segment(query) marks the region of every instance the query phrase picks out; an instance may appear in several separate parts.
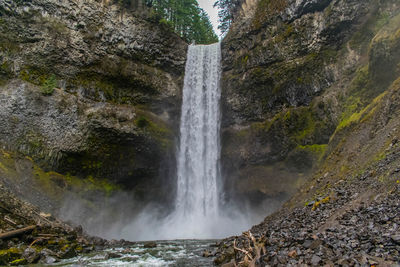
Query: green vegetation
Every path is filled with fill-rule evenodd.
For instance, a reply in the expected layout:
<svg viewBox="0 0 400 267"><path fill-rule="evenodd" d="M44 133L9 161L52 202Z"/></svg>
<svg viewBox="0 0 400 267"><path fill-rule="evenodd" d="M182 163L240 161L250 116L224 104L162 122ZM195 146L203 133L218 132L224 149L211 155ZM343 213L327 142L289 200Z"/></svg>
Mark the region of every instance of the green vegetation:
<svg viewBox="0 0 400 267"><path fill-rule="evenodd" d="M322 204L328 203L330 201L330 197L328 196L319 201L316 201L313 205L312 209L313 211L315 210Z"/></svg>
<svg viewBox="0 0 400 267"><path fill-rule="evenodd" d="M315 157L316 157L316 160L320 161L324 155L327 149L328 145L326 144L314 144L312 145L305 145L307 146L300 145L296 147L296 150L303 151L307 152L311 154Z"/></svg>
<svg viewBox="0 0 400 267"><path fill-rule="evenodd" d="M171 148L172 144L172 136L173 134L170 129L166 126L164 122L160 120L155 116L150 113L140 110L137 117L134 122L136 126L140 128L144 133L149 135L160 144L162 149L167 149Z"/></svg>
<svg viewBox="0 0 400 267"><path fill-rule="evenodd" d="M236 13L238 8L241 1L239 0L217 0L214 4L214 8L216 7L220 10L218 11L219 21L220 25L219 23L218 29L220 29L222 35L226 34L229 29L233 19L234 14Z"/></svg>
<svg viewBox="0 0 400 267"><path fill-rule="evenodd" d="M45 80L40 89L43 95L51 95L54 91L57 85L57 81L55 75L51 75L48 79Z"/></svg>
<svg viewBox="0 0 400 267"><path fill-rule="evenodd" d="M145 117L141 116L135 121L137 127L138 126L140 128L144 128L145 126L149 125L149 122Z"/></svg>
<svg viewBox="0 0 400 267"><path fill-rule="evenodd" d="M22 251L21 251L18 249L13 247L8 249L2 250L0 250L0 265L6 265L9 263L19 259L21 256Z"/></svg>
<svg viewBox="0 0 400 267"><path fill-rule="evenodd" d="M57 86L57 79L55 75L53 74L49 75L45 70L29 66L25 66L20 72L19 74L19 78L30 83L40 86L40 90L43 95L51 95L54 91L54 90Z"/></svg>
<svg viewBox="0 0 400 267"><path fill-rule="evenodd" d="M370 117L374 112L376 108L377 103L387 94L387 90L381 94L382 89L376 90L377 86L372 83L369 72L369 64L359 69L351 83L349 91L350 96L347 96L343 106L343 111L341 115L339 123L336 128L335 133L336 133L352 124L357 122L364 121ZM377 97L376 95L377 93L380 93Z"/></svg>
<svg viewBox="0 0 400 267"><path fill-rule="evenodd" d="M192 42L193 41L198 44L209 44L218 42L218 38L214 32L212 25L206 12L201 8L199 6L196 0L146 0L146 6L153 6L151 18L169 27L188 42Z"/></svg>
<svg viewBox="0 0 400 267"><path fill-rule="evenodd" d="M7 80L12 77L12 71L10 62L6 61L2 61L4 62L0 64L0 86L6 83Z"/></svg>
<svg viewBox="0 0 400 267"><path fill-rule="evenodd" d="M103 192L106 196L110 196L112 192L118 190L119 188L118 186L109 182L105 179L94 178L94 177L90 175L83 179L69 174L65 175L60 174L54 171L46 172L36 165L34 165L34 174L43 189L47 191L49 195L54 195L57 191L54 185L63 188L68 188L74 191L84 193L91 191L96 191Z"/></svg>

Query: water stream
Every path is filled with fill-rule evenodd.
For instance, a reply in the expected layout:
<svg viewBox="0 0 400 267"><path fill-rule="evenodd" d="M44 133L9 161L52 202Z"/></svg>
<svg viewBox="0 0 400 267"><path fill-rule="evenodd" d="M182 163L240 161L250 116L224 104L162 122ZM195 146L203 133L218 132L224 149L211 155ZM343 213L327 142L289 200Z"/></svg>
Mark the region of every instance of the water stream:
<svg viewBox="0 0 400 267"><path fill-rule="evenodd" d="M145 243L139 242L131 246L116 248L111 248L85 255L80 256L66 260L51 264L51 266L110 266L143 267L170 266L188 266L193 267L208 266L212 266L213 257L202 257L204 250L210 250L210 246L215 246L216 242L215 240L173 240L169 241L157 241L157 246L152 248L146 248ZM50 266L39 264L35 267L39 267Z"/></svg>

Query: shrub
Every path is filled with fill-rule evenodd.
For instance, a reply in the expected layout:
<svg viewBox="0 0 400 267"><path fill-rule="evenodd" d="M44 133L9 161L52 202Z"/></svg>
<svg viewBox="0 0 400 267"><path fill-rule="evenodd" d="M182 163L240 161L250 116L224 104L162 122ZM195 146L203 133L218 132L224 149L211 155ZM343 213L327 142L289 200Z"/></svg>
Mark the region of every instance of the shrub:
<svg viewBox="0 0 400 267"><path fill-rule="evenodd" d="M43 95L51 95L54 91L54 90L57 85L57 81L55 75L51 75L48 79L46 79L41 87L41 91Z"/></svg>

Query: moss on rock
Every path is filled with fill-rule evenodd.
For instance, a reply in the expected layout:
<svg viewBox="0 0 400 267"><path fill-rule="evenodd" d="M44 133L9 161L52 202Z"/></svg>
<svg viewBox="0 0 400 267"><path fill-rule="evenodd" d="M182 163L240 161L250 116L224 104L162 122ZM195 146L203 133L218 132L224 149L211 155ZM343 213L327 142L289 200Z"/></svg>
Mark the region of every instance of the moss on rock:
<svg viewBox="0 0 400 267"><path fill-rule="evenodd" d="M17 261L21 259L22 252L20 249L13 247L11 247L11 248L3 250L0 250L0 264L3 265L7 265L11 262Z"/></svg>

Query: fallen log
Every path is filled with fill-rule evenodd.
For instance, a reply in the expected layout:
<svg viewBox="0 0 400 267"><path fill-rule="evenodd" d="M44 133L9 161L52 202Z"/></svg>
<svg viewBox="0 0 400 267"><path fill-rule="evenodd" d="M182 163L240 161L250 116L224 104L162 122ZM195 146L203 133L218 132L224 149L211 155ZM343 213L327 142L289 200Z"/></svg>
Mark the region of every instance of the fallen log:
<svg viewBox="0 0 400 267"><path fill-rule="evenodd" d="M32 225L27 227L15 230L3 233L0 234L0 239L6 239L15 237L26 233L30 232L36 228L36 225Z"/></svg>

